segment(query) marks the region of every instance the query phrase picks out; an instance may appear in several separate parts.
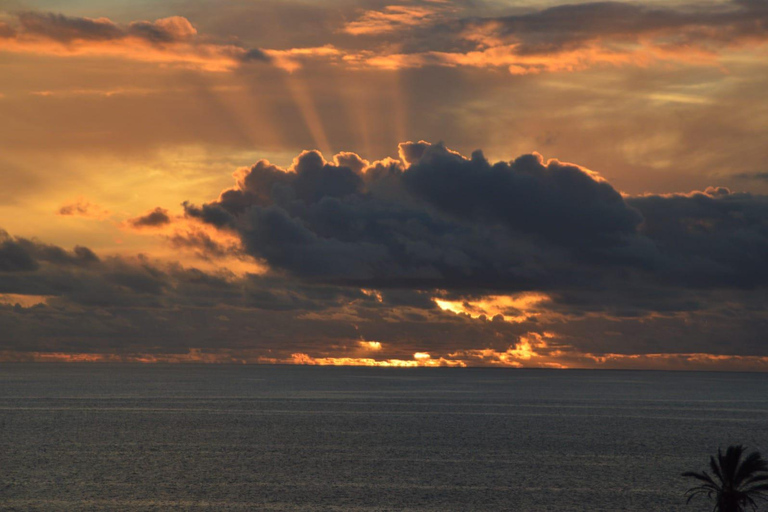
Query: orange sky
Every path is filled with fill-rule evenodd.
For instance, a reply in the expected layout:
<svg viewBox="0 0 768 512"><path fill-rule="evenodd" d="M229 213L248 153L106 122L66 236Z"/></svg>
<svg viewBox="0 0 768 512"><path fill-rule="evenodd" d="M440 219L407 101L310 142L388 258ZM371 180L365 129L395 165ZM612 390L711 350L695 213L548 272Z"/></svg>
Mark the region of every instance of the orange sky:
<svg viewBox="0 0 768 512"><path fill-rule="evenodd" d="M120 0L59 2L23 0L0 4L0 324L0 360L254 362L404 366L501 366L765 370L768 354L764 341L768 251L767 84L768 6L762 2L658 3L604 3L415 1L243 2L236 0L143 4Z"/></svg>

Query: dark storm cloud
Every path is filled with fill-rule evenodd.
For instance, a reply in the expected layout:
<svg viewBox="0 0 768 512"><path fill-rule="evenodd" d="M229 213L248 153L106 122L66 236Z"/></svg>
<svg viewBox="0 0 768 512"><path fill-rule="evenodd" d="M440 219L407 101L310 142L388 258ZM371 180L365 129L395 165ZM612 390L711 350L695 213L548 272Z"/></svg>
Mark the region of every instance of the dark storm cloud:
<svg viewBox="0 0 768 512"><path fill-rule="evenodd" d="M237 175L238 187L224 191L218 200L199 207L187 205L187 214L239 234L246 252L302 279L356 286L496 290L544 290L564 294L599 288L606 298L631 286L639 288L651 281L656 290L668 287L717 288L748 288L768 286L768 224L768 200L762 196L732 193L722 187L689 194L623 197L609 183L586 169L554 160L545 163L539 155L527 155L510 162L489 163L478 151L468 159L439 145L407 143L399 148L405 163L381 162L354 168L326 161L315 151L301 153L288 172L264 161Z"/></svg>
<svg viewBox="0 0 768 512"><path fill-rule="evenodd" d="M500 224L511 230L542 236L553 241L574 244L596 243L634 232L641 219L640 215L626 204L621 196L608 182L597 179L582 168L552 160L545 164L538 155L525 155L510 163L501 162L491 165L480 152L475 152L470 161L445 151L427 150L422 157L403 174L403 180L408 190L415 196L459 219Z"/></svg>
<svg viewBox="0 0 768 512"><path fill-rule="evenodd" d="M129 219L125 222L130 226L138 229L148 227L160 227L171 223L171 219L168 213L168 210L157 206L156 208L141 216Z"/></svg>
<svg viewBox="0 0 768 512"><path fill-rule="evenodd" d="M253 167L239 181L239 188L223 192L219 201L191 211L192 215L214 217L211 223L221 225L210 212L229 216L228 224L234 226L237 217L246 249L273 265L309 278L367 282L390 281L394 285L407 281L438 284L450 274L457 280L474 281L483 273L490 279L502 277L492 268L493 250L504 250L509 264L514 265L516 251L503 231L493 226L476 226L452 221L428 211L406 194L400 169L382 173L363 190L364 179L350 168L324 162L316 152L304 152L296 161L293 172L287 173L262 161ZM400 196L393 199L379 197L376 184L387 179L392 180ZM438 146L434 151L445 154L444 148Z"/></svg>
<svg viewBox="0 0 768 512"><path fill-rule="evenodd" d="M713 287L765 287L768 283L768 197L744 193L733 193L723 188L711 188L703 192L688 194L632 197L627 201L643 214L642 236L649 238L659 249L660 257L659 261L666 278L692 286Z"/></svg>

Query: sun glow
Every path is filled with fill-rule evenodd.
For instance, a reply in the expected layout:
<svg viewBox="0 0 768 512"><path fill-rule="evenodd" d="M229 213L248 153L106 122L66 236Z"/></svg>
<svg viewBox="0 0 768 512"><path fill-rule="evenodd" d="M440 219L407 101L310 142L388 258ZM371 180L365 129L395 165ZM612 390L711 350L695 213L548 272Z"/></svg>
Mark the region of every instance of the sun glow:
<svg viewBox="0 0 768 512"><path fill-rule="evenodd" d="M490 348L475 350L468 350L458 351L449 355L449 357L480 362L484 364L515 367L523 367L530 366L534 367L567 368L571 365L561 360L561 356L572 355L566 351L573 348L566 345L553 345L549 340L557 337L552 333L547 332L541 333L530 332L519 338L518 342L510 346L507 350L502 352Z"/></svg>
<svg viewBox="0 0 768 512"><path fill-rule="evenodd" d="M39 305L44 305L48 303L48 300L52 298L51 296L39 295L6 294L0 294L0 305L6 305L15 306L17 305L23 308L27 308Z"/></svg>
<svg viewBox="0 0 768 512"><path fill-rule="evenodd" d="M448 311L458 314L464 314L474 319L482 318L491 319L499 316L505 321L513 323L521 323L537 315L537 306L550 300L549 295L534 292L515 295L494 295L486 296L476 300L447 300L434 297L433 301L444 311Z"/></svg>
<svg viewBox="0 0 768 512"><path fill-rule="evenodd" d="M362 348L369 351L382 351L382 344L377 341L358 341L358 345Z"/></svg>

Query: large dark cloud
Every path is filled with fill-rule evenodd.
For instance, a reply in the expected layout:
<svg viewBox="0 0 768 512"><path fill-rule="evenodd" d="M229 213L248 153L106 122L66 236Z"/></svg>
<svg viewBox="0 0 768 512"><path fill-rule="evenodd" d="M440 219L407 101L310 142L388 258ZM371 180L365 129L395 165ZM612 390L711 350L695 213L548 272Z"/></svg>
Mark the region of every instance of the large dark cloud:
<svg viewBox="0 0 768 512"><path fill-rule="evenodd" d="M199 207L187 205L187 213L215 226L237 231L248 253L267 262L273 267L305 279L362 286L419 288L571 291L599 288L607 292L651 280L659 287L674 286L740 288L762 287L768 284L768 275L762 263L768 260L768 202L764 196L731 193L722 187L689 194L624 197L607 182L587 169L553 160L545 162L537 155L527 155L510 162L489 163L479 151L466 158L440 145L408 143L400 145L402 162L387 161L351 168L337 160L328 163L316 152L303 152L288 171L262 161L238 175L238 187L224 191L218 200Z"/></svg>
<svg viewBox="0 0 768 512"><path fill-rule="evenodd" d="M742 288L765 287L768 283L768 197L742 193L734 193L722 188L710 188L705 191L688 194L654 195L629 198L628 202L643 214L643 223L640 234L653 242L659 253L656 270L663 273L664 279L694 287L731 287Z"/></svg>
<svg viewBox="0 0 768 512"><path fill-rule="evenodd" d="M429 148L420 159L403 174L403 180L407 189L415 196L458 219L501 224L510 230L537 235L559 242L571 244L608 242L617 236L633 232L641 220L640 215L626 204L620 194L608 183L597 178L582 168L552 160L545 164L538 155L525 155L510 163L501 162L491 165L480 152L476 152L467 160L447 151Z"/></svg>

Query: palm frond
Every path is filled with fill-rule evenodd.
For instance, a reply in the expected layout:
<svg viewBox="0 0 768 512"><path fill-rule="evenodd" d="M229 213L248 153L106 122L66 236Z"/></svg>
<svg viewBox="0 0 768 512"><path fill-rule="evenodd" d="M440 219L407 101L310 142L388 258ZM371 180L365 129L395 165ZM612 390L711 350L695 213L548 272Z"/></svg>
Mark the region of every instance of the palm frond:
<svg viewBox="0 0 768 512"><path fill-rule="evenodd" d="M734 477L734 485L738 486L740 484L745 480L756 473L767 470L768 466L761 456L759 452L753 452L745 458L739 467Z"/></svg>
<svg viewBox="0 0 768 512"><path fill-rule="evenodd" d="M714 476L711 476L707 471L697 472L690 471L682 473L683 477L693 478L701 484L690 488L684 493L687 498L686 503L690 503L693 498L704 495L715 502L713 512L722 512L734 510L743 512L749 509L756 511L758 507L757 500L768 500L768 461L762 458L759 452L753 452L745 456L746 447L742 445L730 445L725 451L718 449L716 456L711 456L709 460L709 468Z"/></svg>

